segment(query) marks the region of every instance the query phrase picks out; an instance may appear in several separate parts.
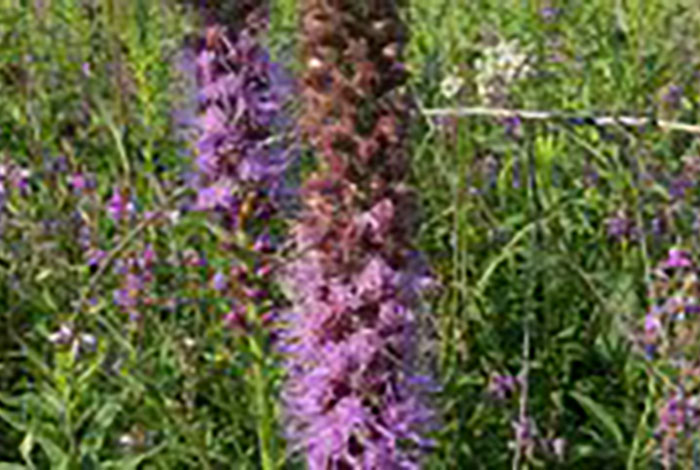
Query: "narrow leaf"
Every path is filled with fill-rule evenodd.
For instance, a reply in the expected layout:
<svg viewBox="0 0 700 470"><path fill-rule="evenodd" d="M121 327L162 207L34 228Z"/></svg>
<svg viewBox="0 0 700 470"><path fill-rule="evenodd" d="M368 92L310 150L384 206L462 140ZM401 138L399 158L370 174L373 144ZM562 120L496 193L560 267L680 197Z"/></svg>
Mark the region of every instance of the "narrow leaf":
<svg viewBox="0 0 700 470"><path fill-rule="evenodd" d="M578 401L587 413L597 419L609 433L613 437L616 444L621 447L623 446L624 440L623 434L612 415L601 405L589 397L573 390L569 395Z"/></svg>

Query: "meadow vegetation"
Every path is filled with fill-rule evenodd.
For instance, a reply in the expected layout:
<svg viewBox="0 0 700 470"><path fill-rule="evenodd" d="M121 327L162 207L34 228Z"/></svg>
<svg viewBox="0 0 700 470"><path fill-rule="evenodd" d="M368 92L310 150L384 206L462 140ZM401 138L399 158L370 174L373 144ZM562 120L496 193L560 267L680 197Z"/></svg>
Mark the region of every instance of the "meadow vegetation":
<svg viewBox="0 0 700 470"><path fill-rule="evenodd" d="M700 11L692 0L412 0L402 12L410 33L404 57L409 79L403 88L413 99L408 183L419 197L417 245L432 268L437 286L424 301L419 355L441 387L430 399L441 423L431 434L435 445L422 466L427 469L700 469L700 368L696 361L700 286L696 278L700 249L700 154L697 133L661 130L656 120L696 123L700 114ZM261 441L268 439L266 468L303 468L300 458L286 453L279 396L285 374L268 332L232 316L230 297L220 285L221 273L238 272L242 280L256 257L241 246L259 241L234 239L212 215L196 210L197 196L192 188L197 156L197 105L193 45L205 35L199 3L169 0L0 0L0 469L261 469ZM298 77L306 65L299 60L298 10L293 0L272 3L265 46L290 77ZM288 129L276 136L295 147L285 187L294 188L314 163L315 154ZM456 115L455 110L475 107L539 110L554 112L552 119ZM646 117L646 126L596 125L595 116ZM285 198L281 213L293 221L299 206L293 194ZM292 123L301 111L292 92L283 110ZM271 235L281 237L287 223L280 221ZM285 293L274 287L268 295L283 300ZM280 240L276 256L284 257L286 245Z"/></svg>

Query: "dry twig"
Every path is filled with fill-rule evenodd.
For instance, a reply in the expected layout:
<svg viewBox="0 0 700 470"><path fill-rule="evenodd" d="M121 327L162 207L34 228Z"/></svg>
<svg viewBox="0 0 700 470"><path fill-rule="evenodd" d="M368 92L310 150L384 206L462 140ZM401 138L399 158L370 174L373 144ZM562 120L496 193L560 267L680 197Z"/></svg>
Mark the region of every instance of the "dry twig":
<svg viewBox="0 0 700 470"><path fill-rule="evenodd" d="M499 118L518 118L524 120L562 120L574 124L589 124L599 126L613 126L642 127L649 126L668 131L682 132L700 135L700 125L664 120L657 120L650 117L604 115L606 116L588 116L557 111L512 109L504 108L476 107L461 107L459 108L441 108L423 109L422 114L429 117L470 117L479 116Z"/></svg>

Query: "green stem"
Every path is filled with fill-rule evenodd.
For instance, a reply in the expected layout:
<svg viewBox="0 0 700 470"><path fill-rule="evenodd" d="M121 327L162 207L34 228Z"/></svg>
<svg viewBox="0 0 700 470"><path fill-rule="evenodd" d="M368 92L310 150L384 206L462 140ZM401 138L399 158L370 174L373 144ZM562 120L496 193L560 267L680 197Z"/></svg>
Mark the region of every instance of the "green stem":
<svg viewBox="0 0 700 470"><path fill-rule="evenodd" d="M250 346L254 356L252 375L257 415L257 428L262 469L265 470L275 470L275 466L272 421L268 398L268 384L265 376L264 363L264 355L260 346L259 335L250 335Z"/></svg>
<svg viewBox="0 0 700 470"><path fill-rule="evenodd" d="M644 410L638 422L635 434L628 457L626 467L627 470L634 470L638 456L641 442L644 437L646 427L648 419L653 410L655 395L656 397L656 389L653 374L650 367L648 367L647 376L647 394L646 396Z"/></svg>

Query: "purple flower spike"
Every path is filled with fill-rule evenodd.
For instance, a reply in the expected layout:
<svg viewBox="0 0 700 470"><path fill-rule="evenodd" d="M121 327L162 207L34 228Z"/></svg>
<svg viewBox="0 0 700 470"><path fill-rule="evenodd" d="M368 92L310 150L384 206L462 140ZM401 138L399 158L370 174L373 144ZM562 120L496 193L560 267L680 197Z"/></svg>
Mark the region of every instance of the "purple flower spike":
<svg viewBox="0 0 700 470"><path fill-rule="evenodd" d="M322 164L304 186L304 209L294 229L297 257L280 272L291 303L290 309L280 312L281 346L286 358L287 380L283 395L288 424L287 436L294 452L303 454L308 470L418 470L424 453L434 444L426 434L434 428L434 413L429 404L429 393L435 388L425 379L430 367L421 360L423 295L429 285L427 271L410 240L415 231L411 190L406 187L407 161L406 136L410 108L399 90L407 75L400 62L402 18L394 2L377 2L377 9L357 8L350 2L329 2L322 0L302 0L306 72L301 93L306 102L300 125Z"/></svg>
<svg viewBox="0 0 700 470"><path fill-rule="evenodd" d="M690 253L679 248L669 249L667 257L658 263L658 268L654 270L648 286L649 307L643 323L643 328L633 339L642 351L647 360L653 363L654 374L650 377L666 395L666 399L658 403L654 436L659 444L659 452L664 468L673 468L676 462L692 461L696 444L690 431L698 426L700 396L694 386L687 386L695 381L700 371L700 364L697 353L698 327L700 304L698 293L700 284L696 265Z"/></svg>
<svg viewBox="0 0 700 470"><path fill-rule="evenodd" d="M283 186L283 175L287 165L288 152L275 136L283 132L280 125L282 105L287 89L278 78L280 68L269 61L268 53L254 40L252 28L243 27L234 37L219 26L212 26L207 33L208 38L196 61L201 113L198 123L200 133L197 148L196 164L198 173L194 183L198 190L197 208L204 211L220 210L229 215L230 228L238 227L241 219L250 214L241 212L244 208L241 202L254 194L252 205L257 208L277 199Z"/></svg>

